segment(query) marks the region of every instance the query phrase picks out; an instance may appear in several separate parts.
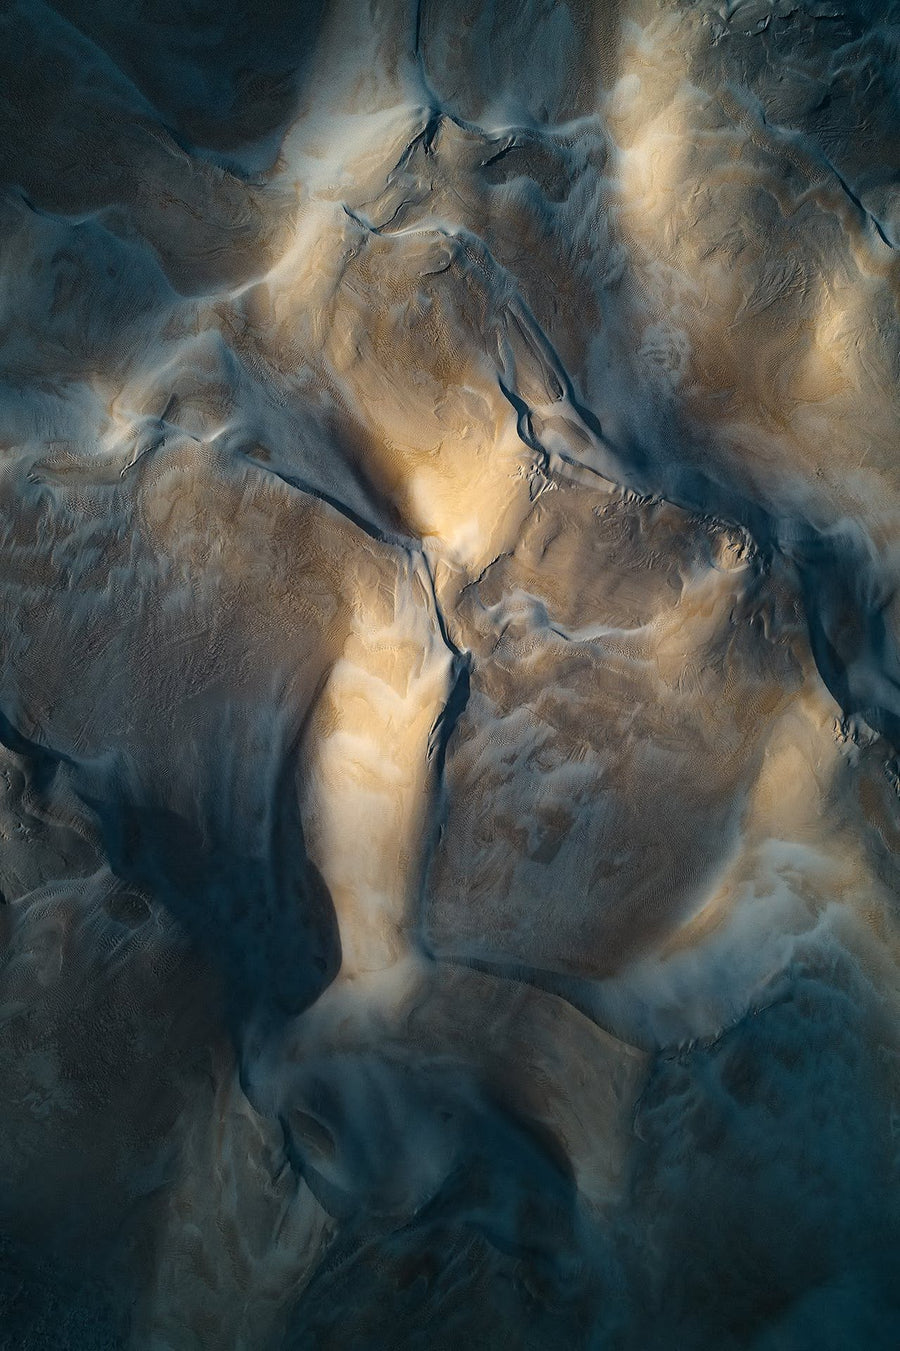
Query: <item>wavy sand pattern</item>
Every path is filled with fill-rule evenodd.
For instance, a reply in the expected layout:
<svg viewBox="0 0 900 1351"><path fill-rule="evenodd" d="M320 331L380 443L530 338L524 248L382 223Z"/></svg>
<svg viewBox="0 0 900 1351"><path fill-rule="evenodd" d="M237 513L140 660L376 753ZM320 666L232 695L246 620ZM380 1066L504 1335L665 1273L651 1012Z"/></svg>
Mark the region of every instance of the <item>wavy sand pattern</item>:
<svg viewBox="0 0 900 1351"><path fill-rule="evenodd" d="M892 1351L900 1342L900 979L900 319L900 5L883 0L175 0L13 0L0 14L0 1104L0 1348L58 1351L449 1351L458 1347L646 1351Z"/></svg>

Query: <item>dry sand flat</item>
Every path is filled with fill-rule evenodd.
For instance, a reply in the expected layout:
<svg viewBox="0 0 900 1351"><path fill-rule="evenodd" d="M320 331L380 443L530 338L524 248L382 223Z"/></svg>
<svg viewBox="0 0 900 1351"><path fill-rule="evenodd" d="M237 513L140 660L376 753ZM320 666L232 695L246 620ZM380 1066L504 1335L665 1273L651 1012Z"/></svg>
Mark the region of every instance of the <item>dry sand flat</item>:
<svg viewBox="0 0 900 1351"><path fill-rule="evenodd" d="M0 15L0 1185L0 1347L132 1351L369 1351L455 1347L886 1351L897 1344L898 879L900 754L898 635L898 7L889 0L646 0L439 4L436 0L275 0L267 5L17 1Z"/></svg>

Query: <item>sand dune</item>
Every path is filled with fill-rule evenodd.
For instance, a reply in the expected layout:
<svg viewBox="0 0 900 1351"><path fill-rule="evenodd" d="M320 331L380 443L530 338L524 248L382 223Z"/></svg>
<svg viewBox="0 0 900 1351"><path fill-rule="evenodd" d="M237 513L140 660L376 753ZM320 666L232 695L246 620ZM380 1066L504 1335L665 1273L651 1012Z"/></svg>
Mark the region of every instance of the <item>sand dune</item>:
<svg viewBox="0 0 900 1351"><path fill-rule="evenodd" d="M456 1347L884 1351L897 1345L900 788L899 204L898 6L889 0L459 0L274 0L269 4L15 0L0 15L0 1113L0 1346L143 1351L369 1351Z"/></svg>

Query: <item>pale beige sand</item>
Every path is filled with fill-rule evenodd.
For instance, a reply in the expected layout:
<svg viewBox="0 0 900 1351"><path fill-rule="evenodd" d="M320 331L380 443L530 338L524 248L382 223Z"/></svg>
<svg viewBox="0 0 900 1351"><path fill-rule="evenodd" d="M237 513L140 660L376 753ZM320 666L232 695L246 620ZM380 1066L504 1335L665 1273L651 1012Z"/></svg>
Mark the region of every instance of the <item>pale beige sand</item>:
<svg viewBox="0 0 900 1351"><path fill-rule="evenodd" d="M885 0L661 0L218 4L19 3L0 16L0 652L0 1347L206 1351L532 1347L768 1351L897 1345L898 879L900 756L898 385L900 366L899 8Z"/></svg>

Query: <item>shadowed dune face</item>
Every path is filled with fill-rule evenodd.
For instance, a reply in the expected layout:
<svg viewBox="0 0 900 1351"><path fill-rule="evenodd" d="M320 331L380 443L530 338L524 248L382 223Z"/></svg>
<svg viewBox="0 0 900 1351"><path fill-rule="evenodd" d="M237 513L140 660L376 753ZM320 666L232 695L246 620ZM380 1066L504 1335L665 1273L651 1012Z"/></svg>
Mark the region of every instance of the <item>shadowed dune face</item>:
<svg viewBox="0 0 900 1351"><path fill-rule="evenodd" d="M647 0L440 4L433 0L120 5L19 0L0 15L0 1231L0 1345L158 1351L457 1347L745 1349L895 1347L897 1303L898 697L898 7L887 0Z"/></svg>
<svg viewBox="0 0 900 1351"><path fill-rule="evenodd" d="M455 616L461 644L474 653L471 698L457 726L448 772L448 817L426 898L427 929L435 951L593 976L609 975L698 910L739 841L740 825L773 729L802 686L806 655L795 596L763 574L740 532L698 521L667 505L615 497L592 502L590 491L563 487L540 498L521 529L512 555L499 558L461 597ZM585 578L576 593L569 588L573 574Z"/></svg>

